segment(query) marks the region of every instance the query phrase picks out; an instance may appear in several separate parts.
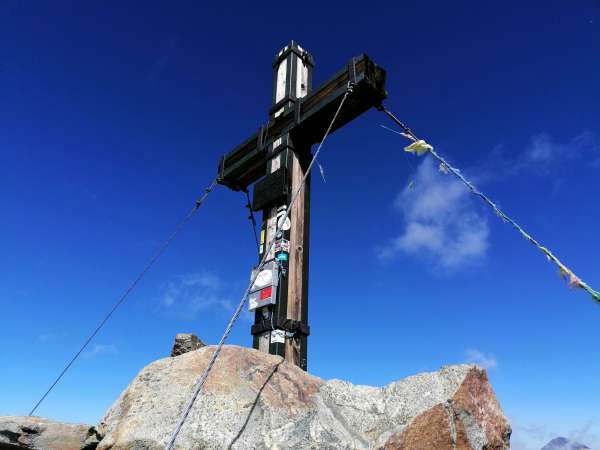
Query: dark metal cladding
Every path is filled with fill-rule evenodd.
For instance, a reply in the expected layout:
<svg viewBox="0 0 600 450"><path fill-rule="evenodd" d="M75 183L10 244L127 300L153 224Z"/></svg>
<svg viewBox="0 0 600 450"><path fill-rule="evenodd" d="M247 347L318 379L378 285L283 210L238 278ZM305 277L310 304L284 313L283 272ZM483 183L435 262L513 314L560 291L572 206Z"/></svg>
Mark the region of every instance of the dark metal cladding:
<svg viewBox="0 0 600 450"><path fill-rule="evenodd" d="M330 121L346 91L349 82L354 82L354 88L331 131L337 130L372 107L378 106L387 96L385 88L386 72L371 60L365 53L354 58L340 71L327 82L306 97L293 102L293 107L276 118L270 120L268 124L232 151L223 157L219 166L220 183L234 190L242 190L265 175L267 162L270 157L269 152L273 142L284 132L290 132L294 139L307 145L318 143L324 134Z"/></svg>
<svg viewBox="0 0 600 450"><path fill-rule="evenodd" d="M290 181L288 175L287 168L283 167L278 170L270 174L255 184L253 194L252 210L257 211L261 210L276 203L280 200L285 199L288 192L288 186Z"/></svg>
<svg viewBox="0 0 600 450"><path fill-rule="evenodd" d="M276 329L280 329L285 330L289 332L295 332L302 336L310 336L310 327L304 323L295 320L289 319L282 320L279 318L273 320L273 324L271 321L263 321L259 323L252 325L251 330L251 334L255 335L259 334Z"/></svg>

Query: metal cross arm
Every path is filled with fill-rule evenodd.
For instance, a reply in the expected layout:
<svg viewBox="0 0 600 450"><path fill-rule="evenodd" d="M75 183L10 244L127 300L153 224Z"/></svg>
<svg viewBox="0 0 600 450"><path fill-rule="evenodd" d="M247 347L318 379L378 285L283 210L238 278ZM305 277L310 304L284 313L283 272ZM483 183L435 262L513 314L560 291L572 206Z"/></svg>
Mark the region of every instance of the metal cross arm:
<svg viewBox="0 0 600 450"><path fill-rule="evenodd" d="M271 109L272 119L247 140L222 158L219 165L219 178L218 182L234 190L242 190L267 174L267 161L281 149L291 146L288 137L298 148L301 141L303 149L320 141L350 82L355 88L331 130L337 130L372 107L379 105L387 96L385 88L386 72L371 60L365 53L351 59L347 65L324 84L303 98L294 98L286 97L275 103ZM312 64L312 57L305 52L301 56Z"/></svg>

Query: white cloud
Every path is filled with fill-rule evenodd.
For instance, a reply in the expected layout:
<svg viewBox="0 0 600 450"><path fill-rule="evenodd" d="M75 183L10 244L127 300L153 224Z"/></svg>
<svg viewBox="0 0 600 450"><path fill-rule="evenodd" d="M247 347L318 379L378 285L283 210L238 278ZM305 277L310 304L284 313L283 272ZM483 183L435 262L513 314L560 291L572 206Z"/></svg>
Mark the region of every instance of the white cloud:
<svg viewBox="0 0 600 450"><path fill-rule="evenodd" d="M395 200L394 207L403 214L405 221L404 229L399 235L377 250L378 256L383 261L391 260L401 253L425 258L432 261L437 266L447 269L456 269L479 261L486 253L489 246L489 231L487 220L477 209L469 191L453 177L440 172L428 156L419 166L413 183L402 191Z"/></svg>
<svg viewBox="0 0 600 450"><path fill-rule="evenodd" d="M453 270L478 262L486 255L489 245L488 210L481 214L476 200L465 187L453 177L439 173L431 158L425 158L418 168L413 183L399 194L394 204L395 209L404 214L405 223L402 232L377 249L378 259L388 262L402 254L412 255L424 259L435 267ZM565 184L564 173L569 163L585 158L591 167L600 167L600 140L597 134L589 131L584 131L567 140L559 142L547 133L540 133L532 136L528 144L517 157L509 155L499 145L491 152L485 165L476 171L476 181L497 179L504 180L508 176L513 176L524 171L545 175L552 171L553 175L552 185L555 191Z"/></svg>
<svg viewBox="0 0 600 450"><path fill-rule="evenodd" d="M600 425L600 420L590 420L578 428L569 432L568 434L568 438L573 441L590 446L595 449L599 448L600 443L600 439L598 436L598 429Z"/></svg>
<svg viewBox="0 0 600 450"><path fill-rule="evenodd" d="M84 356L89 358L90 357L107 354L117 354L118 350L116 346L111 344L110 345L104 344L95 344L92 348L84 352Z"/></svg>
<svg viewBox="0 0 600 450"><path fill-rule="evenodd" d="M498 367L498 363L496 357L491 354L485 354L485 353L475 349L469 349L465 352L466 362L470 364L475 364L484 369L489 370L494 370Z"/></svg>
<svg viewBox="0 0 600 450"><path fill-rule="evenodd" d="M192 316L198 312L211 308L219 308L227 310L232 310L233 306L229 298L223 291L224 284L219 277L209 272L201 272L199 273L189 274L176 277L165 286L164 293L161 298L161 303L163 307L174 312L185 314L187 316Z"/></svg>
<svg viewBox="0 0 600 450"><path fill-rule="evenodd" d="M181 281L183 285L190 287L194 287L194 286L207 288L215 290L220 288L222 284L221 280L215 275L211 273L205 272L194 274L185 275L181 277Z"/></svg>
<svg viewBox="0 0 600 450"><path fill-rule="evenodd" d="M559 142L548 133L539 133L532 136L528 145L525 149L521 156L513 165L512 172L518 172L527 169L531 169L546 173L552 169L561 167L567 161L574 160L587 157L592 159L590 163L594 167L600 156L600 143L595 133L587 131L583 131L569 140L563 142Z"/></svg>
<svg viewBox="0 0 600 450"><path fill-rule="evenodd" d="M515 417L511 416L510 421L513 432L511 436L511 449L516 450L538 450L543 446L553 439L559 437L565 437L574 443L584 444L593 449L600 449L600 440L598 437L598 431L600 424L599 420L589 420L581 426L573 430L568 431L555 429L539 423L532 423L525 425L519 422Z"/></svg>
<svg viewBox="0 0 600 450"><path fill-rule="evenodd" d="M573 164L578 164L578 171L585 165L594 168L600 168L600 138L598 134L588 131L584 131L571 137L558 139L549 133L543 132L532 135L522 147L509 148L501 143L490 150L480 154L484 157L471 168L477 184L494 182L506 183L508 177L523 175L552 176L551 181L555 188L566 185L573 172Z"/></svg>
<svg viewBox="0 0 600 450"><path fill-rule="evenodd" d="M560 156L564 156L564 146L553 142L551 137L547 133L542 133L531 137L530 146L526 149L525 154L528 161L533 164L550 161L553 157Z"/></svg>
<svg viewBox="0 0 600 450"><path fill-rule="evenodd" d="M60 332L48 332L42 333L38 335L38 340L41 342L49 342L59 340L64 338L68 335L67 334L64 330Z"/></svg>
<svg viewBox="0 0 600 450"><path fill-rule="evenodd" d="M511 425L512 431L510 442L512 450L538 450L552 439L560 435L555 432L553 432L546 426L538 424L523 425L518 422L515 417L512 416L508 419Z"/></svg>

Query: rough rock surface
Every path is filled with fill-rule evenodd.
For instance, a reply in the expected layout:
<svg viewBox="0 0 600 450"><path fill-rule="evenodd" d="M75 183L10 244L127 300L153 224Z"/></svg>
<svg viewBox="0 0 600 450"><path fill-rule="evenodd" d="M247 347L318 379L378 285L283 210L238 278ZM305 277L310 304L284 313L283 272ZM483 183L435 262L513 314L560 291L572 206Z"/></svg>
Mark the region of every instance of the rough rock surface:
<svg viewBox="0 0 600 450"><path fill-rule="evenodd" d="M205 346L205 345L196 335L188 333L180 333L176 335L174 344L171 353L172 357L178 356L188 352L193 351Z"/></svg>
<svg viewBox="0 0 600 450"><path fill-rule="evenodd" d="M357 386L336 380L326 382L282 361L280 357L232 346L225 346L201 394L190 413L175 445L176 449L307 449L500 450L509 448L510 427L502 412L483 370L471 365L447 366L437 372L420 374L382 387ZM142 370L112 406L97 428L102 437L98 450L150 450L163 448L174 429L195 382L207 363L215 347L209 346L177 357L158 360Z"/></svg>
<svg viewBox="0 0 600 450"><path fill-rule="evenodd" d="M96 448L99 440L95 428L89 425L69 424L36 417L14 416L0 416L0 450L18 449L55 450L92 450Z"/></svg>

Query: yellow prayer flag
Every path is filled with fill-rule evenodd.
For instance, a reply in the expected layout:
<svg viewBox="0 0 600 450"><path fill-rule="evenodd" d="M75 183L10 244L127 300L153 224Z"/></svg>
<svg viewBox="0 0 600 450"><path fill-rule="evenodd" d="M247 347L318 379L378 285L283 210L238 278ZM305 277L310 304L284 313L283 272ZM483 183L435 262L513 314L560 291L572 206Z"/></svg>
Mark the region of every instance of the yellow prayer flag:
<svg viewBox="0 0 600 450"><path fill-rule="evenodd" d="M427 143L423 140L419 140L415 142L404 148L405 151L411 153L415 153L419 156L433 149L431 145Z"/></svg>

